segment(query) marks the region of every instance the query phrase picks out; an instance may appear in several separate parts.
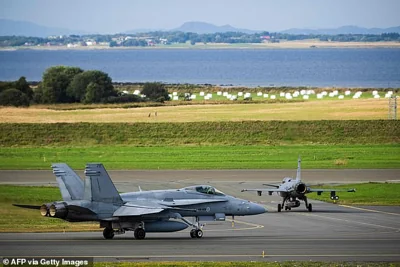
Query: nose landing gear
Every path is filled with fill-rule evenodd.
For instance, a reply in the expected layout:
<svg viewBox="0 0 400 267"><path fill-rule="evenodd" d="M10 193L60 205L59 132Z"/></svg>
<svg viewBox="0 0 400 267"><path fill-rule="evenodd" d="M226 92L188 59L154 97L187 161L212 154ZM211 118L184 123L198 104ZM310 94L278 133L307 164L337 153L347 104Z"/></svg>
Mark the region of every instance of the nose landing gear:
<svg viewBox="0 0 400 267"><path fill-rule="evenodd" d="M192 238L202 238L203 236L203 231L200 229L192 229L190 232L191 239Z"/></svg>

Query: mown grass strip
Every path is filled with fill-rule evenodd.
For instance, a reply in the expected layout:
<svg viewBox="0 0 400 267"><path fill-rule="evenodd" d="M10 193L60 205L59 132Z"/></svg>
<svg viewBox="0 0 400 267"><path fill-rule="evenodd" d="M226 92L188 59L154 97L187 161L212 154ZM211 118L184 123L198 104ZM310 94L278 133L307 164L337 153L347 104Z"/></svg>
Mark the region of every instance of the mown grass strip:
<svg viewBox="0 0 400 267"><path fill-rule="evenodd" d="M75 169L83 169L85 164L89 162L101 162L109 169L281 169L292 169L296 167L297 156L301 155L303 162L303 168L310 169L349 168L378 168L400 168L400 144L395 145L298 145L276 146L181 146L173 147L169 146L157 147L111 146L60 147L0 147L0 169L49 169L51 163L60 162L65 162Z"/></svg>
<svg viewBox="0 0 400 267"><path fill-rule="evenodd" d="M0 147L43 146L93 146L116 145L145 146L218 145L234 146L241 145L330 144L345 144L349 145L358 144L400 144L400 120L394 121L383 120L365 121L337 121L251 121L229 122L198 122L176 123L49 123L30 124L24 123L0 123Z"/></svg>
<svg viewBox="0 0 400 267"><path fill-rule="evenodd" d="M398 192L400 192L400 183L368 183L364 184L350 184L334 186L322 185L323 186L313 185L312 188L328 188L345 189L349 189L353 188L357 191L353 193L337 192L340 197L337 202L338 204L355 205L400 205L400 200L398 196ZM315 193L310 193L308 196L313 199L329 202L333 202L330 199L330 194L328 191L327 193L323 193L319 196Z"/></svg>

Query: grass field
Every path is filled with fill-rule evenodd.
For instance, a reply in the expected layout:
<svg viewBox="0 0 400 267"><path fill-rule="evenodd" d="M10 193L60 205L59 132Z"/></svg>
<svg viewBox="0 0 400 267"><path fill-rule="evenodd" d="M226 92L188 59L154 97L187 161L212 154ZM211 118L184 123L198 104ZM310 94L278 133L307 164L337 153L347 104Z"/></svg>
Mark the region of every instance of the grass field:
<svg viewBox="0 0 400 267"><path fill-rule="evenodd" d="M66 162L76 168L82 168L86 162L101 162L111 169L223 169L292 168L295 161L300 154L306 163L306 168L400 168L400 121L377 120L373 121L342 121L285 121L209 122L175 123L105 123L93 124L89 123L25 124L0 124L0 169L48 169L51 162Z"/></svg>
<svg viewBox="0 0 400 267"><path fill-rule="evenodd" d="M388 119L388 99L352 99L350 100L328 100L287 103L263 103L241 104L199 105L167 106L135 108L130 109L118 108L73 110L53 110L33 107L27 108L0 108L0 123L46 123L65 122L69 123L78 122L153 122L185 122L208 121L232 121L255 120L269 121L270 120L365 120Z"/></svg>
<svg viewBox="0 0 400 267"><path fill-rule="evenodd" d="M150 147L117 146L59 147L0 148L0 169L49 169L51 163L60 162L67 162L72 168L83 169L86 162L101 162L109 169L275 169L284 168L289 169L294 168L297 157L301 154L304 164L304 168L316 169L345 168L400 168L400 145L294 145L290 146L204 146Z"/></svg>
<svg viewBox="0 0 400 267"><path fill-rule="evenodd" d="M314 188L327 188L348 189L355 188L357 192L353 193L346 193L336 192L340 197L337 202L338 204L357 205L400 205L400 200L398 197L398 193L400 190L400 183L367 183L365 184L350 184L335 186L321 186L315 185ZM308 194L308 197L314 199L328 202L332 202L330 199L330 195L328 191L328 193L324 193L319 196L315 193Z"/></svg>
<svg viewBox="0 0 400 267"><path fill-rule="evenodd" d="M39 210L34 210L19 208L11 205L14 204L19 204L40 205L62 199L58 187L36 187L24 186L0 185L0 232L42 232L67 231L100 230L97 223L68 223L61 220L41 216ZM400 205L400 201L398 197L398 193L400 189L400 184L369 183L367 184L359 184L340 186L336 188L356 188L357 192L340 194L339 204L381 205ZM329 198L329 194L325 193L320 196L312 193L309 198L332 202Z"/></svg>
<svg viewBox="0 0 400 267"><path fill-rule="evenodd" d="M400 121L378 120L368 121L364 120L356 121L325 121L253 121L231 122L199 122L177 123L79 123L69 124L65 123L49 124L17 124L0 123L0 147L41 147L45 146L62 147L125 146L169 146L173 147L184 146L242 146L246 145L261 146L294 145L311 145L315 144L334 145L350 145L361 144L365 145L388 144L400 144Z"/></svg>

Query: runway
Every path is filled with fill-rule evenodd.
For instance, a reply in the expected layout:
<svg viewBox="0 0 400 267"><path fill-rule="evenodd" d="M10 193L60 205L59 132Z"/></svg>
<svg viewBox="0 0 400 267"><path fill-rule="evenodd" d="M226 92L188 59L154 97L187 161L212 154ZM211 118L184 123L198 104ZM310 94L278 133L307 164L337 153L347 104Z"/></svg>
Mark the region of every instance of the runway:
<svg viewBox="0 0 400 267"><path fill-rule="evenodd" d="M192 173L185 171L185 175L179 175L180 171L151 179L128 179L128 176L118 176L116 172L110 172L110 176L115 180L119 190L137 190L137 185L141 185L143 189L178 188L194 184L211 184L228 194L262 203L270 212L261 215L235 218L234 228L231 221L208 223L204 229L204 237L200 239L192 239L189 235L189 228L184 231L173 233L148 233L145 240L134 240L132 232L117 236L112 240L104 240L101 232L79 233L0 233L0 248L2 256L71 256L94 257L96 261L255 261L285 261L289 260L340 261L383 261L400 262L400 206L374 207L360 206L356 207L313 201L313 212L306 211L304 204L290 211L277 213L276 207L280 200L276 195L259 197L253 192L239 192L244 187L260 186L262 182L279 181L284 175L295 175L295 170L279 170L280 178L268 178L268 171L265 180L251 172L237 171L233 178L222 171L216 171L224 174L216 177L199 177L199 172L204 175L203 170ZM341 176L334 170L329 170L317 179L309 179L310 173L302 172L305 183L310 180L314 183L342 183L347 182L336 178ZM16 183L40 184L50 182L50 180L38 179L36 172L28 172L27 179L16 179ZM376 170L377 178L370 181L390 180L398 174L398 170ZM365 177L371 177L371 170L349 170L360 175L347 177L349 181L364 181ZM11 173L2 171L0 175L0 182L5 183Z"/></svg>
<svg viewBox="0 0 400 267"><path fill-rule="evenodd" d="M188 230L175 233L148 233L145 240L134 240L132 232L117 236L112 240L104 240L101 232L79 233L6 233L0 234L0 245L2 256L71 256L94 257L96 261L178 261L182 260L209 261L276 261L299 260L330 261L387 261L396 262L400 261L400 207L394 207L383 209L376 207L364 207L357 209L313 201L315 212L310 213L301 207L296 210L279 213L268 203L269 213L257 216L236 218L235 227L232 228L231 222L213 223L205 226L203 239L190 239Z"/></svg>

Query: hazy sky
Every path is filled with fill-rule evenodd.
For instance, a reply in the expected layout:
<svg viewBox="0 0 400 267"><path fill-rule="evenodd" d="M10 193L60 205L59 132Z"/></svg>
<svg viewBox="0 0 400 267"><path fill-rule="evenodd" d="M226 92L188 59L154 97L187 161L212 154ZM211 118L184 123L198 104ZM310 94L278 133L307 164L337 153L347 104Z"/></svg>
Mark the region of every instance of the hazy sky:
<svg viewBox="0 0 400 267"><path fill-rule="evenodd" d="M175 28L188 21L202 21L220 25L230 24L235 27L256 30L278 31L293 28L333 28L346 25L353 25L370 28L400 26L400 0L0 0L0 18L27 21L46 26L58 27L101 33L113 33L136 29L170 29Z"/></svg>

